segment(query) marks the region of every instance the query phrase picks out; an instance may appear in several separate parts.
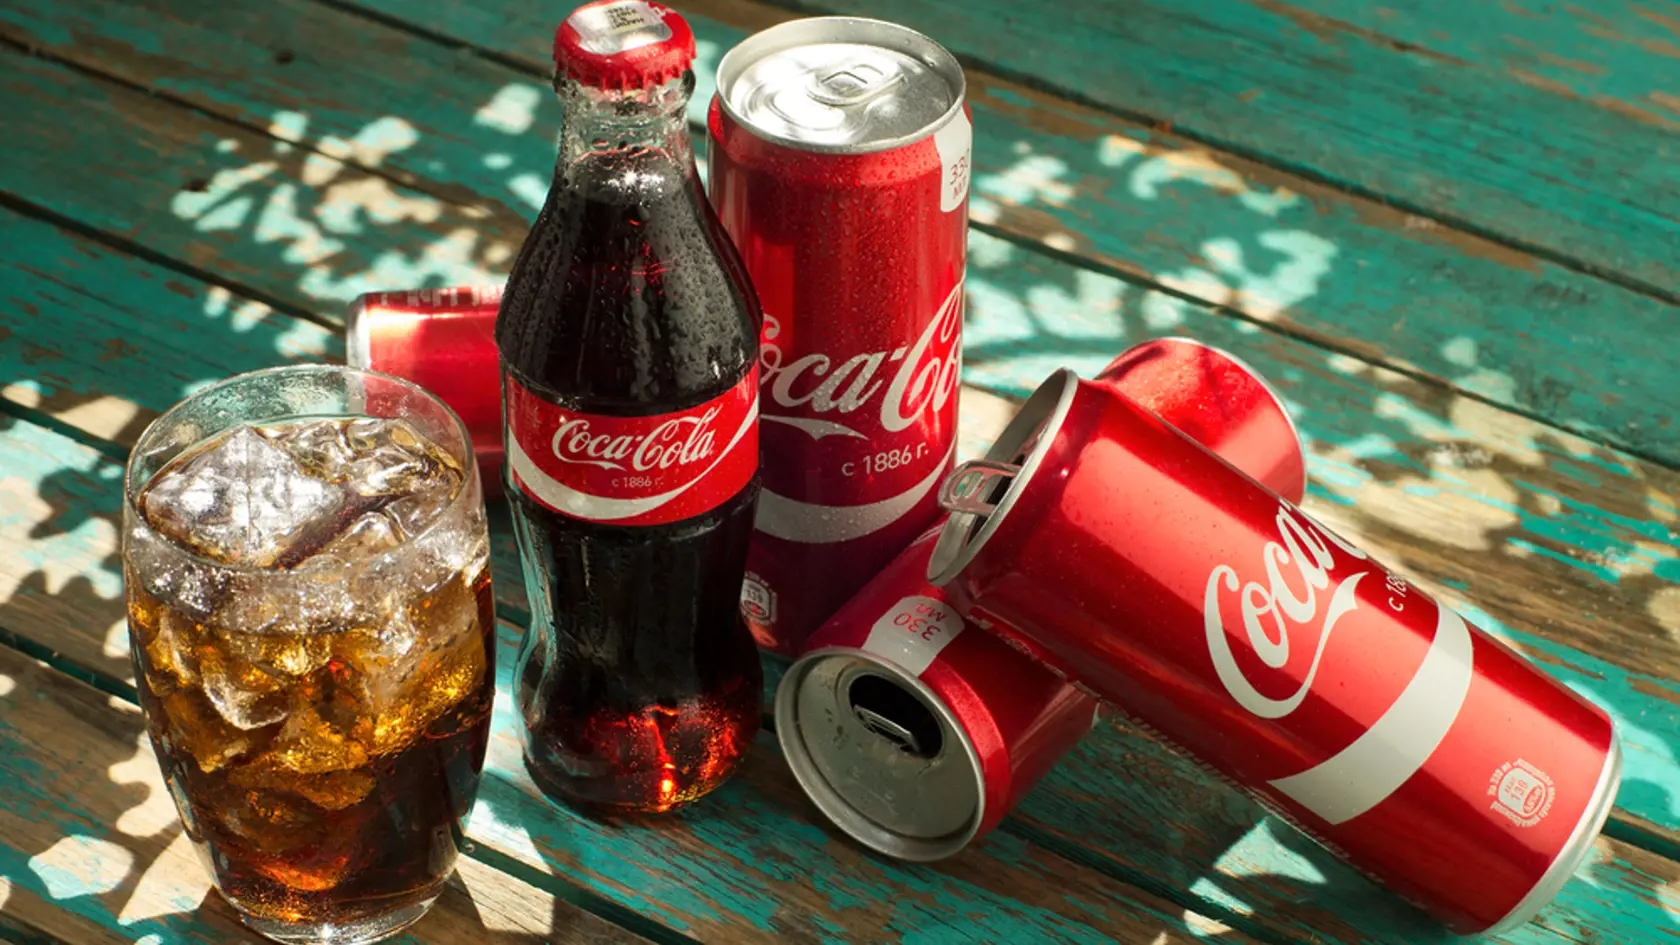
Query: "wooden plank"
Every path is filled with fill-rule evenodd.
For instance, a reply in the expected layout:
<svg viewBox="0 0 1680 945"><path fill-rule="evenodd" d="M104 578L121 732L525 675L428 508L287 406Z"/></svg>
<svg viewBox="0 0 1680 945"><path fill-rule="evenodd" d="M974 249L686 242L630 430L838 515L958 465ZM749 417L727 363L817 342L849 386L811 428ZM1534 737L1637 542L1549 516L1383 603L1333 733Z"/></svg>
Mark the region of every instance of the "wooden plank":
<svg viewBox="0 0 1680 945"><path fill-rule="evenodd" d="M139 710L0 646L0 776L7 787L0 795L0 922L27 929L32 936L79 945L98 943L256 943L268 940L245 930L229 906L210 892L208 878L184 833L158 770ZM429 915L396 942L442 945L527 945L535 941L597 945L646 941L554 895L465 857L456 876Z"/></svg>
<svg viewBox="0 0 1680 945"><path fill-rule="evenodd" d="M803 803L767 735L739 781L688 814L643 825L602 826L541 802L521 769L515 717L508 699L519 629L503 625L499 653L500 696L488 781L470 833L476 842L558 877L573 877L618 904L700 937L806 934L830 921L837 928L890 927L896 932L959 920L983 939L1006 940L1011 930L956 916L1025 909L1031 931L1077 940L1093 929L1152 931L1178 910L1069 865L1022 838L1052 838L1109 872L1139 877L1203 904L1197 910L1244 917L1243 925L1276 937L1316 936L1325 942L1412 942L1430 933L1429 924L1202 770L1121 723L1109 723L1087 740L1028 798L1004 832L937 870L886 864L857 852ZM1680 867L1613 841L1601 841L1602 852L1538 923L1502 940L1513 943L1591 941L1575 917L1625 914L1645 924L1661 915L1666 878ZM42 613L34 581L8 581L0 569L0 627L102 674L121 673L127 665L120 622L106 638L112 659L83 664L100 640L100 622ZM96 489L107 459L61 438L51 447L52 463L28 463L54 435L17 423L0 435L0 455L24 462L22 476L5 481L6 494L27 492L32 467L52 469L62 494ZM1641 718L1628 744L1630 767L1623 807L1675 790L1676 766L1663 747L1677 743L1672 712L1659 719ZM48 532L26 550L72 573L100 574L115 545L87 526L62 536L15 521L0 531L0 547L20 548L28 531ZM792 878L805 875L854 877L837 886L809 886ZM59 575L43 563L41 585L51 588ZM1118 894L1126 904L1084 912ZM0 567L15 567L16 551L0 558ZM787 916L813 914L808 926ZM1063 890L1067 899L1049 896L1046 887Z"/></svg>
<svg viewBox="0 0 1680 945"><path fill-rule="evenodd" d="M1635 359L1624 355L1680 318L1672 305L1365 199L974 71L969 72L977 129L973 215L993 230L1083 257L1375 361L1442 379L1471 393L1646 455L1680 464L1679 350L1654 349ZM387 0L359 0L382 14L404 17L526 64L524 75L339 11L296 0L261 5L99 2L72 5L30 0L0 13L8 35L92 68L161 90L229 118L266 128L277 111L307 117L306 145L349 155L344 142L401 133L402 148L363 150L358 158L429 190L501 209L497 220L527 216L546 189L558 112L542 82L554 12L509 0L467 0L418 6ZM715 58L749 30L792 16L746 0L706 0L688 6L701 41L700 84L691 113L704 108ZM1623 365L1607 390L1600 366ZM406 63L400 72L382 68L388 57Z"/></svg>
<svg viewBox="0 0 1680 945"><path fill-rule="evenodd" d="M1103 107L1164 122L1190 136L1361 192L1607 272L1674 297L1680 282L1680 141L1673 116L1611 108L1515 81L1493 70L1320 17L1286 0L1095 0L1075 10L997 0L956 3L940 0L786 0L784 5L804 10L888 17L931 34L957 54L1001 74L1051 84Z"/></svg>
<svg viewBox="0 0 1680 945"><path fill-rule="evenodd" d="M1291 6L1306 15L1331 21L1329 28L1355 28L1436 56L1450 57L1551 94L1576 99L1653 124L1680 124L1680 64L1680 6L1670 2L1603 0L1589 4L1543 2L1539 0L1503 0L1499 3L1455 3L1448 0L1420 0L1393 6L1380 6L1353 0L1294 0Z"/></svg>
<svg viewBox="0 0 1680 945"><path fill-rule="evenodd" d="M254 295L313 311L325 322L341 322L347 302L362 292L388 288L494 283L510 261L529 222L494 207L458 204L391 183L390 179L291 143L307 131L308 115L277 111L265 134L194 115L160 98L98 81L9 49L0 55L0 82L9 95L35 104L6 112L4 129L15 143L0 166L0 191L94 230L159 249L185 265L213 270L219 280L240 285ZM311 144L344 149L371 166L406 139L399 123L374 122L363 141Z"/></svg>

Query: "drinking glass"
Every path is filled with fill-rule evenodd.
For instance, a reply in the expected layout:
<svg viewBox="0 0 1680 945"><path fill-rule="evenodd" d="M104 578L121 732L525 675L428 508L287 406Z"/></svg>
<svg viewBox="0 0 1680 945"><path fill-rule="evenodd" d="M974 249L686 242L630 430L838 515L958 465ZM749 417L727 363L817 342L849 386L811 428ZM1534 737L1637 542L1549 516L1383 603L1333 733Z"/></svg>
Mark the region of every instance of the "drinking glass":
<svg viewBox="0 0 1680 945"><path fill-rule="evenodd" d="M338 366L296 366L242 374L192 395L149 426L132 453L125 479L123 559L131 646L142 707L167 786L217 888L253 930L287 943L362 943L382 939L422 917L452 871L484 761L493 693L493 612L483 498L467 432L448 407L418 387L386 375Z"/></svg>

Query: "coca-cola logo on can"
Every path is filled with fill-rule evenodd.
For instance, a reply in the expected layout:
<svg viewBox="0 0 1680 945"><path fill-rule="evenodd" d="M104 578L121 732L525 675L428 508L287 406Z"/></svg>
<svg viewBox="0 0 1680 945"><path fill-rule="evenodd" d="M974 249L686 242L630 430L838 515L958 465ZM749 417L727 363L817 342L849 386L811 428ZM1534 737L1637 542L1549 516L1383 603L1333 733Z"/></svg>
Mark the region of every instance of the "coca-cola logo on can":
<svg viewBox="0 0 1680 945"><path fill-rule="evenodd" d="M1387 707L1377 706L1364 733L1338 752L1308 769L1270 781L1271 786L1332 824L1352 819L1384 800L1423 765L1452 726L1467 695L1472 677L1473 640L1457 614L1409 591L1408 583L1371 563L1366 554L1282 502L1276 516L1277 539L1264 544L1258 561L1219 564L1210 571L1205 586L1203 610L1207 644L1214 670L1227 693L1247 712L1287 727L1312 725L1314 721L1293 719L1315 685L1328 647L1339 628L1358 621L1363 602L1422 620L1433 607L1436 626L1433 641L1398 696ZM1267 694L1257 682L1262 666L1275 686L1280 676L1289 688Z"/></svg>
<svg viewBox="0 0 1680 945"><path fill-rule="evenodd" d="M961 365L960 341L962 286L960 279L912 344L887 350L861 352L841 359L828 353L813 352L789 361L780 345L782 326L779 320L766 312L760 351L761 384L766 394L764 421L798 429L818 440L832 436L852 437L870 443L872 432L898 433L909 428L928 411L942 410L957 389Z"/></svg>

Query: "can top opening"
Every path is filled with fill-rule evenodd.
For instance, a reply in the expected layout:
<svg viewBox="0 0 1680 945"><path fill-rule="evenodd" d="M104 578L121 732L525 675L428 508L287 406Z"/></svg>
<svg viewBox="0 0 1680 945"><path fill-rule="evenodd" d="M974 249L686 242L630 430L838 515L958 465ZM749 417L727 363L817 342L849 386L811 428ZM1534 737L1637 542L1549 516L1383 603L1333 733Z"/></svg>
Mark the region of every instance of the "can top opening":
<svg viewBox="0 0 1680 945"><path fill-rule="evenodd" d="M948 708L919 678L889 661L860 650L834 646L811 653L792 664L777 691L775 710L777 736L791 768L809 797L831 821L856 840L873 849L901 859L929 862L960 851L978 830L984 811L985 787L977 751Z"/></svg>
<svg viewBox="0 0 1680 945"><path fill-rule="evenodd" d="M950 53L926 36L896 24L853 17L822 17L791 21L755 34L734 47L718 64L717 83L719 104L733 119L763 138L802 150L827 153L866 153L890 150L925 138L954 118L961 109L966 86L962 70Z"/></svg>
<svg viewBox="0 0 1680 945"><path fill-rule="evenodd" d="M949 475L941 486L939 501L950 513L930 559L927 575L929 582L943 587L968 565L1004 520L1022 490L1040 466L1070 408L1079 380L1073 372L1063 369L1052 374L1030 396L982 459L962 464Z"/></svg>

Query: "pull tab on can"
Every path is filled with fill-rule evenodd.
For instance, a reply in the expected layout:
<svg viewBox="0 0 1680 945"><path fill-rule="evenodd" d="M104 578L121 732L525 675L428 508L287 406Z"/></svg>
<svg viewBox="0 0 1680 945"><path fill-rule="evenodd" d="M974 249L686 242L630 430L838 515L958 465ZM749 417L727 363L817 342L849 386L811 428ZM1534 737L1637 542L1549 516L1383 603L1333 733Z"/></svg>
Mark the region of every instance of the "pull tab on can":
<svg viewBox="0 0 1680 945"><path fill-rule="evenodd" d="M1021 465L983 459L967 461L959 466L942 482L937 502L949 512L989 516L998 505L991 497L1001 495L1004 487L1020 473Z"/></svg>
<svg viewBox="0 0 1680 945"><path fill-rule="evenodd" d="M904 78L904 73L866 61L857 61L812 74L808 95L817 101L833 107L857 107L877 97L898 85Z"/></svg>
<svg viewBox="0 0 1680 945"><path fill-rule="evenodd" d="M853 704L853 711L863 726L872 732L897 746L899 750L912 755L924 755L923 749L913 732L908 728L889 718L883 714L865 706Z"/></svg>

